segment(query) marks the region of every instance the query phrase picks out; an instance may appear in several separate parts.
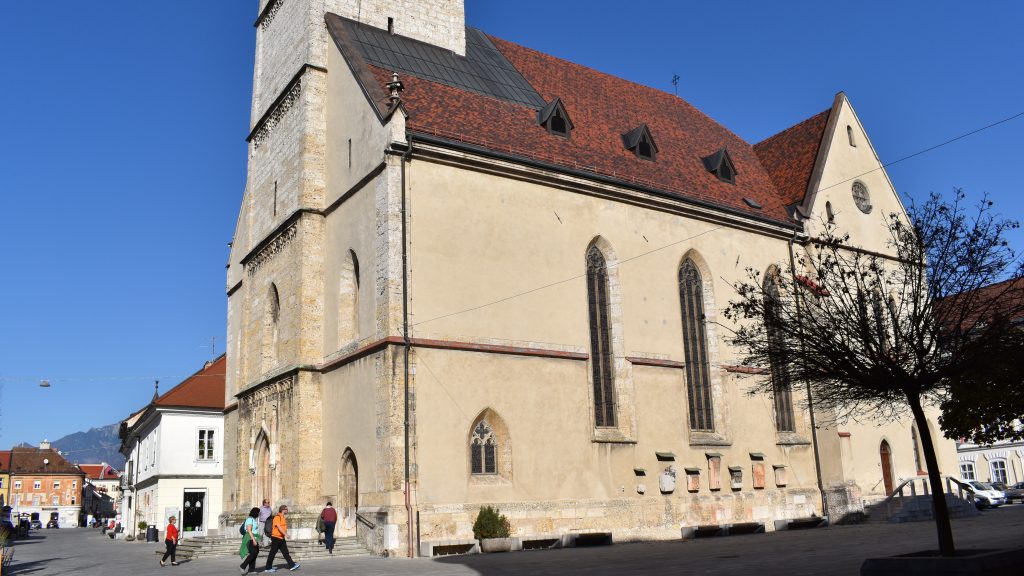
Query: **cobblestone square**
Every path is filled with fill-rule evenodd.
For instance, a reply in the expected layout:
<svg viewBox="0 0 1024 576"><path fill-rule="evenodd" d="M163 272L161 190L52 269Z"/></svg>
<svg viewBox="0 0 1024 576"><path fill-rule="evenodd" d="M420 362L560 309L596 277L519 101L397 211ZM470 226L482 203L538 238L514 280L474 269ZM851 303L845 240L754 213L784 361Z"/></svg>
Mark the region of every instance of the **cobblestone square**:
<svg viewBox="0 0 1024 576"><path fill-rule="evenodd" d="M469 576L554 575L643 575L686 574L719 575L754 574L761 576L804 574L857 575L862 562L866 557L906 553L935 548L935 530L931 521L905 524L869 524L697 540L686 542L656 542L623 544L601 547L408 560L368 557L304 560L298 573L312 575L358 574L368 576L441 575ZM9 574L27 575L128 576L159 573L164 576L207 576L236 573L239 558L206 558L162 568L157 564L163 544L116 542L88 529L33 530L31 538L14 543L15 559ZM985 511L976 517L952 521L959 549L1024 546L1024 504ZM261 567L265 557L262 553L257 565ZM277 561L277 567L284 569L284 561Z"/></svg>

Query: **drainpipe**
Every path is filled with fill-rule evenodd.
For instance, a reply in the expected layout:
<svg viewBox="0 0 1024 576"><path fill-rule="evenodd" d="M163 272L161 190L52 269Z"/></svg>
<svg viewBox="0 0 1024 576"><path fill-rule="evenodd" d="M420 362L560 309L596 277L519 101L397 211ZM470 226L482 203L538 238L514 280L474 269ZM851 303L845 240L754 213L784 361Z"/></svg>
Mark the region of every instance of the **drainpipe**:
<svg viewBox="0 0 1024 576"><path fill-rule="evenodd" d="M806 382L806 389L811 428L813 449L817 483L821 500L823 515L827 518L829 514L826 496L823 485L817 430L813 399L810 382ZM795 267L794 244L799 230L794 229L793 235L788 242L789 257L791 270L794 276L793 281L795 300L798 318L802 313L801 308L800 290L795 277ZM802 335L801 327L801 350L805 349L805 340Z"/></svg>
<svg viewBox="0 0 1024 576"><path fill-rule="evenodd" d="M406 207L406 164L412 152L412 140L406 135L408 146L401 157L401 210L402 298L403 332L404 388L404 462L405 506L407 514L407 553L410 558L415 557L415 549L413 545L413 519L411 498L410 467L410 406L409 387L410 365L409 361L411 344L409 333L408 300L408 269Z"/></svg>

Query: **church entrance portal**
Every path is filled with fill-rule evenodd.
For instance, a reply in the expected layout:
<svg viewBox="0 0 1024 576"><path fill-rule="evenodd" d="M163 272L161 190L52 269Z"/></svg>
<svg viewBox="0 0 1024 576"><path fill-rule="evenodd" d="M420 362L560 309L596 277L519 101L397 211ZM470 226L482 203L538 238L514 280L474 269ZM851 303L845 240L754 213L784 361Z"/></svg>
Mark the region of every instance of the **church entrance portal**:
<svg viewBox="0 0 1024 576"><path fill-rule="evenodd" d="M893 494L893 480L892 475L891 452L890 447L887 441L883 440L880 446L880 458L885 492L887 496Z"/></svg>
<svg viewBox="0 0 1024 576"><path fill-rule="evenodd" d="M356 525L356 514L358 506L358 467L355 455L351 450L346 450L342 458L339 480L339 500L338 504L340 520L339 525L340 535L350 536L355 535Z"/></svg>

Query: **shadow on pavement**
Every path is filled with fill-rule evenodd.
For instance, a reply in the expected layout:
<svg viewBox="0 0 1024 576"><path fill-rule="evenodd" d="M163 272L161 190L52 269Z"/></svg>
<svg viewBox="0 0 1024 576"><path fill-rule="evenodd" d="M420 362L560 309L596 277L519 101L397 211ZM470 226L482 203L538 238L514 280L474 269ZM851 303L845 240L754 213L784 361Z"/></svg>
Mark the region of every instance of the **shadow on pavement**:
<svg viewBox="0 0 1024 576"><path fill-rule="evenodd" d="M16 556L14 561L5 572L5 574L18 575L35 573L46 569L47 564L56 560L64 560L65 557L50 558L42 560L31 561L22 563L18 562Z"/></svg>

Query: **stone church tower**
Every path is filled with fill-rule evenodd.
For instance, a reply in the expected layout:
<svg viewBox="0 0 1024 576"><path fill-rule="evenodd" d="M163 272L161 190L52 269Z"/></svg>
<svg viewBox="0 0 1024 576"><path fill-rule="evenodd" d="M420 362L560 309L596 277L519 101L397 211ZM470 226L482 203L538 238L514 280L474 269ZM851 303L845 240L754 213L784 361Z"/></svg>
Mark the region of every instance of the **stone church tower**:
<svg viewBox="0 0 1024 576"><path fill-rule="evenodd" d="M382 346L362 359L326 375L322 365L361 348L362 344L402 337L402 306L400 153L388 144L405 138L402 112L370 125L350 112L348 97L363 97L328 86L332 75L350 75L345 62L331 46L324 18L327 12L465 54L464 12L462 0L259 0L247 180L228 265L228 356L225 485L225 523L269 497L274 506L290 504L296 537L309 536L317 513L328 499L343 510L341 533L355 533L355 504L377 511L379 521L368 545L376 549L399 548L405 526L404 373L401 366L402 347ZM336 435L340 419L357 430L365 445L337 447L324 439ZM356 488L359 469L374 485ZM363 413L341 412L339 406L356 407ZM355 202L344 202L357 191Z"/></svg>

